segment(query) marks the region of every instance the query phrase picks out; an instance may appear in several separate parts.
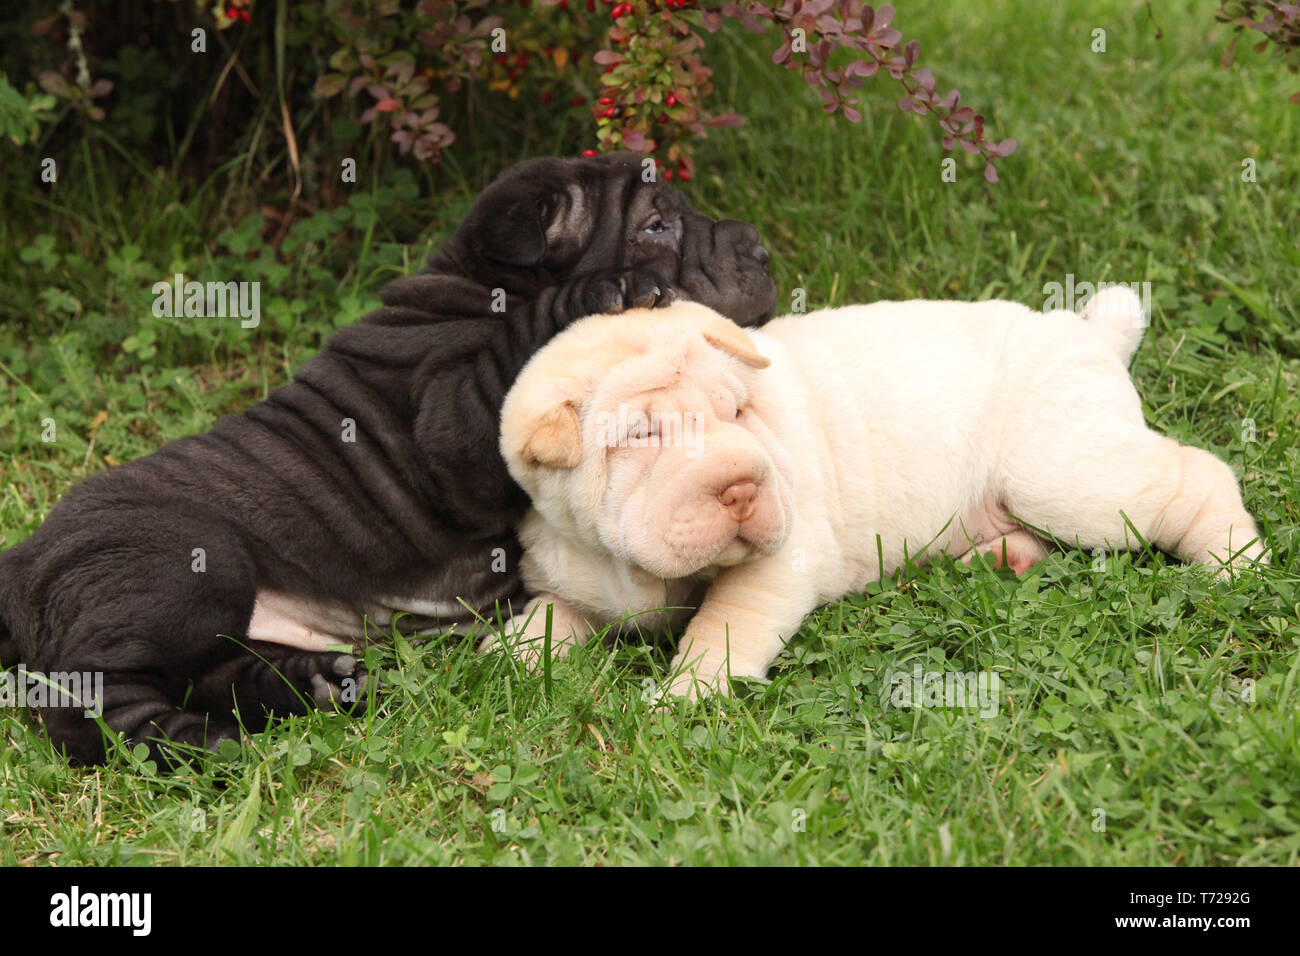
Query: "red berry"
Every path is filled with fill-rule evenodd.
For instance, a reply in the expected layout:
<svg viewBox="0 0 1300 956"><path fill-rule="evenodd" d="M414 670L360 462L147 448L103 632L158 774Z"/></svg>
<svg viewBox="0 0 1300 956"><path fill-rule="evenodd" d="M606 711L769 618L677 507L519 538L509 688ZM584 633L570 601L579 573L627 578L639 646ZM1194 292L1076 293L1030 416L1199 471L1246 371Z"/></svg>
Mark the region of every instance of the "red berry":
<svg viewBox="0 0 1300 956"><path fill-rule="evenodd" d="M679 170L678 177L681 181L689 181L691 177L689 172L685 168Z"/></svg>
<svg viewBox="0 0 1300 956"><path fill-rule="evenodd" d="M663 171L664 178L668 181L672 181L674 177L674 173L672 169L667 169Z"/></svg>
<svg viewBox="0 0 1300 956"><path fill-rule="evenodd" d="M582 153L582 157L593 157L598 155L598 151L594 149L585 149Z"/></svg>
<svg viewBox="0 0 1300 956"><path fill-rule="evenodd" d="M666 98L666 103L668 107L675 107L679 101L676 93L670 91Z"/></svg>
<svg viewBox="0 0 1300 956"><path fill-rule="evenodd" d="M598 103L607 106L612 104L615 102L613 97L608 96L604 96L599 98Z"/></svg>
<svg viewBox="0 0 1300 956"><path fill-rule="evenodd" d="M604 72L607 73L612 73L619 64L618 63L614 63L607 66Z"/></svg>

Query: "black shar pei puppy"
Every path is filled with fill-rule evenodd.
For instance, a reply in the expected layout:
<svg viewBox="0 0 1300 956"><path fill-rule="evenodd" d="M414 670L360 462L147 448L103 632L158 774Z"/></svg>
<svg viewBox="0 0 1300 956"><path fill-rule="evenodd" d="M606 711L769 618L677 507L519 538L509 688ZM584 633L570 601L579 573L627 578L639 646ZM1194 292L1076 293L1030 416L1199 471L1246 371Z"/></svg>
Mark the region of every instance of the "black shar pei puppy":
<svg viewBox="0 0 1300 956"><path fill-rule="evenodd" d="M772 316L776 297L758 232L751 225L701 216L671 184L645 180L641 156L615 154L593 158L532 160L511 168L486 189L423 273L394 281L380 293L385 306L334 334L289 383L246 411L223 419L210 432L173 441L153 454L90 477L70 490L32 537L0 556L0 640L6 630L31 676L102 672L102 699L85 702L129 743L146 742L153 757L169 764L180 752L172 745L211 748L225 738L264 728L268 713L302 713L309 706L363 701L366 674L355 656L340 652L363 636L363 614L382 626L402 611L427 624L452 620L520 595L513 527L527 503L498 454L497 430L502 399L530 355L577 318L684 298L705 304L748 326ZM81 706L36 707L54 744L82 763L105 759L104 735Z"/></svg>

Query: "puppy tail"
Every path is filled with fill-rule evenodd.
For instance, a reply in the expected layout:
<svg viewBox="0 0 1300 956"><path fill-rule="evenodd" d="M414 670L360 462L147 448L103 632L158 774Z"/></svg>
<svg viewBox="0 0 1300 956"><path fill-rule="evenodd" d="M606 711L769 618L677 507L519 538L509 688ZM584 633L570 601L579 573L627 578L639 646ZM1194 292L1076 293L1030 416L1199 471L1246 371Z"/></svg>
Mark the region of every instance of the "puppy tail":
<svg viewBox="0 0 1300 956"><path fill-rule="evenodd" d="M1102 286L1089 300L1082 309L1081 317L1102 335L1120 359L1127 365L1138 346L1149 321L1140 298L1130 286L1123 284Z"/></svg>

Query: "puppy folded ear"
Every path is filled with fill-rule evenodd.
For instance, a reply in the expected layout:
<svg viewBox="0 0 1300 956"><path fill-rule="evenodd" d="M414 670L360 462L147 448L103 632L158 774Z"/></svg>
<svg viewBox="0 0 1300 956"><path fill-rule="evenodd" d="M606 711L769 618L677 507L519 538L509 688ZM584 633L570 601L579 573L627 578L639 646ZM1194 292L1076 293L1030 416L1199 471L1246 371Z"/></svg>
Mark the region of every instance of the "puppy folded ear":
<svg viewBox="0 0 1300 956"><path fill-rule="evenodd" d="M576 467L581 457L582 443L580 420L574 402L568 401L553 407L526 425L520 456L525 465L538 464L551 467L568 469Z"/></svg>
<svg viewBox="0 0 1300 956"><path fill-rule="evenodd" d="M547 248L546 229L550 219L551 203L543 196L526 196L495 210L487 210L477 228L478 250L482 256L500 264L525 267L538 265L545 259Z"/></svg>
<svg viewBox="0 0 1300 956"><path fill-rule="evenodd" d="M762 369L770 366L770 360L759 353L748 335L739 326L719 316L714 320L710 320L702 330L703 337L711 345L739 359L745 364L756 369Z"/></svg>

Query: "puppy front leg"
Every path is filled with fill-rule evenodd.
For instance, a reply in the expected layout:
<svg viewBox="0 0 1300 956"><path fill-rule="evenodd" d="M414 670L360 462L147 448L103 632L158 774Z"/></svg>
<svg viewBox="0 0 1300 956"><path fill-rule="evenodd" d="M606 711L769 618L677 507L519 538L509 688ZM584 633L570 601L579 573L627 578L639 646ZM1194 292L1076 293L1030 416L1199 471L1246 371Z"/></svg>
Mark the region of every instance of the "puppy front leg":
<svg viewBox="0 0 1300 956"><path fill-rule="evenodd" d="M518 628L511 649L524 664L527 671L531 672L541 665L545 647L547 606L552 605L551 658L565 657L572 647L584 645L593 631L585 616L554 594L542 593L529 600L520 617L513 618L506 626ZM495 632L484 639L479 648L479 653L496 652L504 649L501 632Z"/></svg>
<svg viewBox="0 0 1300 956"><path fill-rule="evenodd" d="M673 663L668 693L692 698L721 690L728 675L761 678L807 614L817 606L817 596L808 575L792 572L785 553L728 569L712 583L698 612L688 625Z"/></svg>

